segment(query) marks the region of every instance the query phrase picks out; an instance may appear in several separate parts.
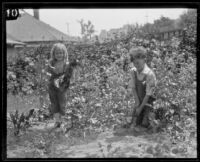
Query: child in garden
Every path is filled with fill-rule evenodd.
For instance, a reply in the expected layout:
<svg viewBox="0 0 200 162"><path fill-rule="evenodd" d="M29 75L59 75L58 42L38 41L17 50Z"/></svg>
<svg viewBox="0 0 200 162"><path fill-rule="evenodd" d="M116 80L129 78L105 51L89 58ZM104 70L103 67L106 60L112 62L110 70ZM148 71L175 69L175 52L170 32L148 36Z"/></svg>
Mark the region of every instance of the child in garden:
<svg viewBox="0 0 200 162"><path fill-rule="evenodd" d="M131 61L134 65L135 69L132 69L131 74L131 79L129 85L130 88L127 94L128 99L132 93L133 94L135 101L135 107L133 111L132 120L129 126L132 124L139 127L146 127L146 128L150 126L150 116L152 116L153 108L152 106L154 98L153 97L153 92L156 85L156 78L154 72L147 66L146 61L146 57L147 53L146 49L142 47L137 47L139 48L134 48L130 49L130 59Z"/></svg>
<svg viewBox="0 0 200 162"><path fill-rule="evenodd" d="M57 44L54 44L51 50L51 57L49 62L48 69L47 71L49 72L51 76L49 80L48 90L49 94L50 101L51 103L50 107L50 111L54 116L56 122L55 123L55 127L60 127L61 123L61 115L64 115L65 113L66 96L65 98L66 90L66 88L61 87L59 83L59 77L63 76L69 64L68 59L68 53L66 48L64 44L59 43L55 43Z"/></svg>

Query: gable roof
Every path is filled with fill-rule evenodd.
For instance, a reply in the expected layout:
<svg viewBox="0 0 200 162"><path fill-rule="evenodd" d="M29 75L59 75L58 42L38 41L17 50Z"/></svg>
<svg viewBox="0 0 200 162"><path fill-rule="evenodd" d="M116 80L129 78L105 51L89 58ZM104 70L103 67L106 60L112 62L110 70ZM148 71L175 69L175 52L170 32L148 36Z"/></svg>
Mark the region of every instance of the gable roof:
<svg viewBox="0 0 200 162"><path fill-rule="evenodd" d="M9 21L6 22L6 29L8 34L16 38L20 41L25 42L46 41L53 41L70 40L70 36L67 35L61 32L49 25L39 20L32 16L27 13L23 13L20 17L17 18L17 20Z"/></svg>
<svg viewBox="0 0 200 162"><path fill-rule="evenodd" d="M173 19L173 24L172 25L163 27L159 29L160 34L161 33L170 32L181 30L183 29L183 27L179 25L179 21L181 21L179 19L175 19L174 21Z"/></svg>
<svg viewBox="0 0 200 162"><path fill-rule="evenodd" d="M176 28L170 27L164 27L160 29L159 32L160 33L171 32L181 30L183 29L180 27L174 27Z"/></svg>
<svg viewBox="0 0 200 162"><path fill-rule="evenodd" d="M10 45L25 45L25 43L19 41L15 38L12 36L8 34L7 35L6 43Z"/></svg>

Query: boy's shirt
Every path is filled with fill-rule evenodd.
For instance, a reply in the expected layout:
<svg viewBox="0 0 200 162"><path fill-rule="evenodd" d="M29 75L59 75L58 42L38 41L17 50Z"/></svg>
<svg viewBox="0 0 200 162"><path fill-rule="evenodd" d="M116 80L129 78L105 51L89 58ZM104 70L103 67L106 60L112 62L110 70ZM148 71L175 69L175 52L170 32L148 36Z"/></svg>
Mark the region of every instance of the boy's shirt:
<svg viewBox="0 0 200 162"><path fill-rule="evenodd" d="M129 87L132 89L135 88L135 76L134 71L136 71L137 76L136 76L138 80L143 80L144 77L147 76L146 79L146 95L152 95L155 87L156 85L156 77L153 71L148 67L146 63L145 63L143 71L140 73L138 72L136 68L132 68L131 73L131 79L129 83Z"/></svg>

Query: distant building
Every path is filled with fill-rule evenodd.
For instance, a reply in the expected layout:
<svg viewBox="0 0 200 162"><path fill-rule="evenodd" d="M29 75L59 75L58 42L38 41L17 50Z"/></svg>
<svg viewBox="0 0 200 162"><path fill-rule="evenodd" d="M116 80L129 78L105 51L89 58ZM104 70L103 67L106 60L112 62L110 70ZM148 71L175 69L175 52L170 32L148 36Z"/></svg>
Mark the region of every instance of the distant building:
<svg viewBox="0 0 200 162"><path fill-rule="evenodd" d="M99 43L99 39L97 35L94 35L94 37L93 35L89 41L89 43L93 43L98 44Z"/></svg>
<svg viewBox="0 0 200 162"><path fill-rule="evenodd" d="M38 10L34 10L34 16L31 15L27 13L22 13L20 17L19 16L16 20L8 21L6 22L7 42L7 46L9 46L9 50L8 48L7 53L8 56L12 55L10 51L16 51L17 53L17 49L13 50L10 50L11 42L17 46L18 45L29 47L35 47L40 45L41 44L57 43L58 42L76 41L75 39L65 34L51 26L39 20L39 12ZM15 46L11 47L15 49Z"/></svg>
<svg viewBox="0 0 200 162"><path fill-rule="evenodd" d="M183 29L181 27L171 28L168 27L164 28L160 29L160 30L156 35L157 38L161 40L168 40L172 38L173 37L178 37L183 36L184 32L183 34Z"/></svg>
<svg viewBox="0 0 200 162"><path fill-rule="evenodd" d="M101 30L101 31L98 37L100 42L104 42L107 38L107 31L105 30Z"/></svg>
<svg viewBox="0 0 200 162"><path fill-rule="evenodd" d="M99 35L99 40L100 42L109 41L113 40L117 38L122 38L127 36L136 28L132 25L127 24L123 26L123 27L115 29L111 29L108 31L104 30L103 29Z"/></svg>
<svg viewBox="0 0 200 162"><path fill-rule="evenodd" d="M39 20L37 14L37 17L32 16L27 13L23 13L17 20L9 21L7 21L6 26L7 33L12 36L16 38L22 42L27 43L27 45L37 45L40 43L52 42L65 41L70 41L70 36L67 35L61 32L47 24Z"/></svg>
<svg viewBox="0 0 200 162"><path fill-rule="evenodd" d="M178 37L182 36L183 34L183 30L181 29L172 29L174 30L165 31L160 33L161 35L161 39L165 39L163 40L169 39L175 36Z"/></svg>
<svg viewBox="0 0 200 162"><path fill-rule="evenodd" d="M17 40L17 39L13 37L8 34L7 35L7 40L6 38L7 48L7 62L9 62L16 59L17 55L16 53L18 52L18 48L24 47L25 45L26 44Z"/></svg>

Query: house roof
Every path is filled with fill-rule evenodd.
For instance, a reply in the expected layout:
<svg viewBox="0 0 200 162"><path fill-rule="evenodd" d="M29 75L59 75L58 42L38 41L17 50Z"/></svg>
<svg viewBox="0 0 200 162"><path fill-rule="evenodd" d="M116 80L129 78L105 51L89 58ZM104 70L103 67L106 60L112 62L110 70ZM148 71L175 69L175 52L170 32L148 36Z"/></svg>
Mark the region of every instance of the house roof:
<svg viewBox="0 0 200 162"><path fill-rule="evenodd" d="M173 28L169 28L165 27L167 28L161 28L159 32L162 33L176 31L181 30L183 29L179 27Z"/></svg>
<svg viewBox="0 0 200 162"><path fill-rule="evenodd" d="M19 41L15 38L12 36L8 34L7 35L7 39L6 40L7 44L12 45L25 45L25 43Z"/></svg>
<svg viewBox="0 0 200 162"><path fill-rule="evenodd" d="M70 40L70 36L67 35L59 31L53 27L37 19L31 15L27 13L23 13L17 20L9 21L6 22L6 29L8 34L11 35L19 40L23 42L27 42L44 41L58 41L62 40L67 41L65 40Z"/></svg>
<svg viewBox="0 0 200 162"><path fill-rule="evenodd" d="M9 39L7 39L7 44L14 45L24 45L25 43L20 42Z"/></svg>

